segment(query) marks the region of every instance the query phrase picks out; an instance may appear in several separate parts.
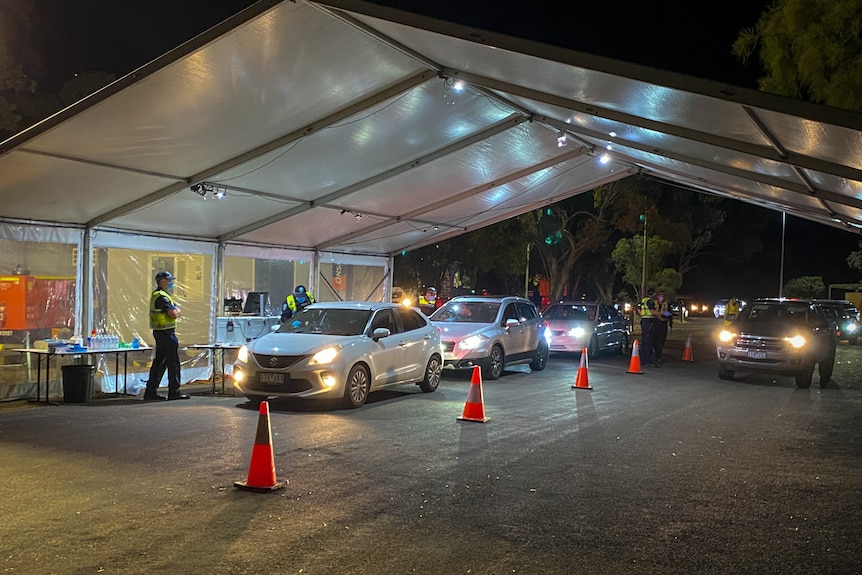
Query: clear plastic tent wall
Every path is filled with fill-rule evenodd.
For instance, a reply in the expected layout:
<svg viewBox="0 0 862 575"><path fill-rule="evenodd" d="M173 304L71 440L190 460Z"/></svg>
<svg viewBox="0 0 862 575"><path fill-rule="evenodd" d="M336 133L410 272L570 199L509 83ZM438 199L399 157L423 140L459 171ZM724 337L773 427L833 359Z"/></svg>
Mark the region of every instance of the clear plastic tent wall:
<svg viewBox="0 0 862 575"><path fill-rule="evenodd" d="M178 330L183 383L211 379L213 366L208 352L189 346L218 343L218 323L227 315L238 314L251 292L267 294L266 306L254 313L263 316L278 316L286 296L298 285L305 285L319 301L358 300L383 300L391 291L391 257L349 255L261 246L227 244L113 231L62 227L0 223L0 400L36 397L37 359L16 349L47 346L48 341L86 340L92 333L115 336L122 347L137 338L144 347L154 345L148 317L149 299L154 287L154 275L159 271L170 271L176 279L172 295L183 311ZM95 392L137 394L146 382L153 352L148 349L129 354L126 370L118 366L113 354L62 358L66 362L92 361L96 366ZM59 359L54 360L49 391L53 397L61 393ZM228 300L240 301L240 308L227 308Z"/></svg>

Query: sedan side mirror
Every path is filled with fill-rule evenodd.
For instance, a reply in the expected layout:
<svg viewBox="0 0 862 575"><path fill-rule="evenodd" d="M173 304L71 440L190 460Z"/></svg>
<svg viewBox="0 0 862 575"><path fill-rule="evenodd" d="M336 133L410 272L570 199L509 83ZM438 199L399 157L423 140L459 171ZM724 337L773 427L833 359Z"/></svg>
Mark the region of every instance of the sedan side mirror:
<svg viewBox="0 0 862 575"><path fill-rule="evenodd" d="M382 338L388 337L391 333L388 328L375 328L372 334L372 340L377 341Z"/></svg>

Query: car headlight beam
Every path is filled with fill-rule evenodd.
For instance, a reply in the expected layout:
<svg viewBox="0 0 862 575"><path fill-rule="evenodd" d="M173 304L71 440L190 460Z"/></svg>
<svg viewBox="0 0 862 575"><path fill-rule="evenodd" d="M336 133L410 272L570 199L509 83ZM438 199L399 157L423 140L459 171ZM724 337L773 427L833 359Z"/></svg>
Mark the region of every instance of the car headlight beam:
<svg viewBox="0 0 862 575"><path fill-rule="evenodd" d="M581 338L587 333L583 327L575 327L568 330L567 333L570 337Z"/></svg>
<svg viewBox="0 0 862 575"><path fill-rule="evenodd" d="M309 361L309 365L329 364L336 358L341 348L338 346L330 346L314 354Z"/></svg>
<svg viewBox="0 0 862 575"><path fill-rule="evenodd" d="M784 338L785 342L794 348L798 349L802 347L806 344L806 339L800 335Z"/></svg>
<svg viewBox="0 0 862 575"><path fill-rule="evenodd" d="M728 343L732 341L736 338L736 334L730 331L726 330L722 330L718 336L720 341L725 342L723 343Z"/></svg>
<svg viewBox="0 0 862 575"><path fill-rule="evenodd" d="M487 342L488 338L485 336L476 334L465 338L458 342L457 347L462 350L473 350L479 348Z"/></svg>
<svg viewBox="0 0 862 575"><path fill-rule="evenodd" d="M243 363L248 363L249 355L248 346L244 345L240 347L237 353L237 361Z"/></svg>

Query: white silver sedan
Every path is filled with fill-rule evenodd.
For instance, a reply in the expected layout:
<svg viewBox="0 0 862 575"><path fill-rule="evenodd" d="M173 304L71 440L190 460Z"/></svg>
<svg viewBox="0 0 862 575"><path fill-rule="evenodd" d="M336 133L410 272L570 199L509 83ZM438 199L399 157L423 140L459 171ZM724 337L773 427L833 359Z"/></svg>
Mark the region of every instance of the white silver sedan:
<svg viewBox="0 0 862 575"><path fill-rule="evenodd" d="M414 383L424 392L434 392L439 385L442 366L442 352L440 331L415 309L396 304L376 302L328 302L314 304L302 310L272 333L251 342L240 348L233 370L234 387L252 402L260 402L270 397L341 398L347 407L359 407L364 404L370 392L389 386Z"/></svg>

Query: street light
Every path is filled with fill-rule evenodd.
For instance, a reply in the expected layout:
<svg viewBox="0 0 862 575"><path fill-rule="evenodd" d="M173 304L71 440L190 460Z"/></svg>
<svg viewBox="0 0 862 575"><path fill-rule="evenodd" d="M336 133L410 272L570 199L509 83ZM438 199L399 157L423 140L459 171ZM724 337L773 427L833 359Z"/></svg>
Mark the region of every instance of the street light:
<svg viewBox="0 0 862 575"><path fill-rule="evenodd" d="M647 243L647 222L645 214L641 214L639 218L643 223L643 232L644 236L643 249L642 275L641 294L641 298L646 297L646 285L647 269L646 265Z"/></svg>

